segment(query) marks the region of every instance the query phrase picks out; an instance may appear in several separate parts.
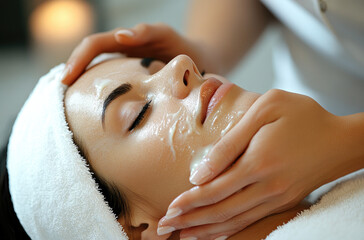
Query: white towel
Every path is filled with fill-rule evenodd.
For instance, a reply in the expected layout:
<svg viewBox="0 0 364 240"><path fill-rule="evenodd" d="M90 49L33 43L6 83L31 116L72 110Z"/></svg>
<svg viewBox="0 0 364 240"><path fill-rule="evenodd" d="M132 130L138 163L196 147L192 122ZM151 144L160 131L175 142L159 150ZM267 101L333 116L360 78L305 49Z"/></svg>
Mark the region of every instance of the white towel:
<svg viewBox="0 0 364 240"><path fill-rule="evenodd" d="M9 187L15 212L28 235L33 239L119 239L124 240L128 238L104 199L92 177L85 160L81 157L72 139L72 133L69 129L65 118L64 105L64 93L67 87L62 85L59 78L64 68L63 64L54 68L46 75L42 77L24 105L18 116L13 128L8 147L8 157Z"/></svg>
<svg viewBox="0 0 364 240"><path fill-rule="evenodd" d="M364 171L362 170L345 178L341 179L340 183L338 184L322 197L321 200L310 208L304 211L289 222L279 227L268 236L265 240L322 240L326 239L333 240L364 240Z"/></svg>

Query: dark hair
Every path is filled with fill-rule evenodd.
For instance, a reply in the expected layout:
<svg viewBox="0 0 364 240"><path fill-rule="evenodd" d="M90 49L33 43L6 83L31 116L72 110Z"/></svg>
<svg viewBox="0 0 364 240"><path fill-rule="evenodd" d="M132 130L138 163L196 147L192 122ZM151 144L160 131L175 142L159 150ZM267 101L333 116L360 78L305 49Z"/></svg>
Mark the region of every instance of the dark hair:
<svg viewBox="0 0 364 240"><path fill-rule="evenodd" d="M9 190L9 180L8 173L6 165L7 165L7 149L8 141L0 150L0 210L0 231L2 239L7 239L11 240L20 239L30 239L29 237L20 223L16 215L11 198Z"/></svg>
<svg viewBox="0 0 364 240"><path fill-rule="evenodd" d="M7 150L8 140L5 145L1 147L0 152L0 230L1 238L9 240L30 239L18 219L14 209L9 190L9 180L7 168ZM128 203L124 194L120 192L118 188L113 184L109 184L102 178L97 175L89 164L90 171L93 173L93 177L110 208L111 208L116 217L123 216L125 224L123 227L129 236L133 236L130 219L131 219L130 209ZM87 159L79 144L75 144L78 146L80 154L87 160Z"/></svg>
<svg viewBox="0 0 364 240"><path fill-rule="evenodd" d="M78 148L80 155L85 159L92 174L94 180L97 184L101 193L104 197L106 202L113 212L116 217L122 216L124 220L125 224L124 224L123 228L131 239L133 239L133 230L131 226L131 213L129 204L125 194L120 191L115 184L109 183L95 172L88 160L88 155L83 146L82 141L74 136L73 140L75 144Z"/></svg>

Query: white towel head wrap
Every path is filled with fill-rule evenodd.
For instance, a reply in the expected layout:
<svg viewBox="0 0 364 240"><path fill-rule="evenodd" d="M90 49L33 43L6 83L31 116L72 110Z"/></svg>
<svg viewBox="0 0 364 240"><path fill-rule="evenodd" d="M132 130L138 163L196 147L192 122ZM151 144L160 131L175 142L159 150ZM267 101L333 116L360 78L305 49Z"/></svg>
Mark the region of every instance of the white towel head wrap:
<svg viewBox="0 0 364 240"><path fill-rule="evenodd" d="M67 87L60 83L60 76L64 68L63 64L54 68L46 75L42 77L29 97L19 114L13 128L8 147L8 157L9 189L16 214L28 235L33 239L128 239L127 236L98 189L85 160L79 154L77 146L73 142L72 133L69 129L66 121L64 107L64 94Z"/></svg>

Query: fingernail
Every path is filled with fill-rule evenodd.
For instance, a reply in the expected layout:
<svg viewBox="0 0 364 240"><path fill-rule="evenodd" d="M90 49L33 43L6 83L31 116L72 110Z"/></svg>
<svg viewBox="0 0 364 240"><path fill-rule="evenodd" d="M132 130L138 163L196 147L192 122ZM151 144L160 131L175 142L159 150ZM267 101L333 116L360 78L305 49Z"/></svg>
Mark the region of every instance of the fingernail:
<svg viewBox="0 0 364 240"><path fill-rule="evenodd" d="M225 240L229 237L225 236L221 236L215 239L216 240Z"/></svg>
<svg viewBox="0 0 364 240"><path fill-rule="evenodd" d="M176 230L174 227L164 226L166 227L158 227L157 232L157 233L159 236L164 235L168 233L170 233Z"/></svg>
<svg viewBox="0 0 364 240"><path fill-rule="evenodd" d="M204 182L208 177L212 175L212 172L208 165L207 160L203 160L202 162L198 164L192 172L189 180L190 180L191 183L195 185L198 185Z"/></svg>
<svg viewBox="0 0 364 240"><path fill-rule="evenodd" d="M59 77L59 79L62 83L63 82L65 78L68 74L70 71L70 66L68 65L67 64L63 71Z"/></svg>
<svg viewBox="0 0 364 240"><path fill-rule="evenodd" d="M197 238L195 237L188 237L184 238L179 239L181 240L197 240Z"/></svg>
<svg viewBox="0 0 364 240"><path fill-rule="evenodd" d="M166 219L170 219L178 216L182 213L182 210L179 208L172 208L168 210L165 216Z"/></svg>
<svg viewBox="0 0 364 240"><path fill-rule="evenodd" d="M133 37L134 35L134 33L133 32L129 30L123 29L124 30L120 30L115 33L115 35L120 36Z"/></svg>

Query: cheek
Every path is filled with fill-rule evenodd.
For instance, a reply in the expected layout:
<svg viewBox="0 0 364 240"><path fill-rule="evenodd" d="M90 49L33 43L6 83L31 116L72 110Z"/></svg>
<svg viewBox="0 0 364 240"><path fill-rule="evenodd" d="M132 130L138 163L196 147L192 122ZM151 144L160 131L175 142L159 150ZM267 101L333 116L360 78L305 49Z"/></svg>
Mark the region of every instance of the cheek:
<svg viewBox="0 0 364 240"><path fill-rule="evenodd" d="M115 176L119 184L129 189L137 195L150 202L157 202L162 212L176 196L190 187L188 180L188 171L186 171L185 162L173 158L169 146L163 141L161 141L160 136L154 136L144 133L144 136L149 136L142 139L141 136L134 137L134 141L131 141L124 144L124 151L119 153L120 166L115 166ZM123 170L118 171L118 168Z"/></svg>
<svg viewBox="0 0 364 240"><path fill-rule="evenodd" d="M128 188L137 194L147 199L161 203L168 205L177 195L191 187L188 180L189 174L189 165L191 158L191 154L197 145L194 141L198 142L194 137L194 133L186 123L186 114L183 108L176 108L169 104L169 109L154 109L150 116L144 120L147 122L140 128L135 131L119 144L115 158L119 161L113 168L113 174L120 185ZM172 112L167 114L164 112Z"/></svg>

